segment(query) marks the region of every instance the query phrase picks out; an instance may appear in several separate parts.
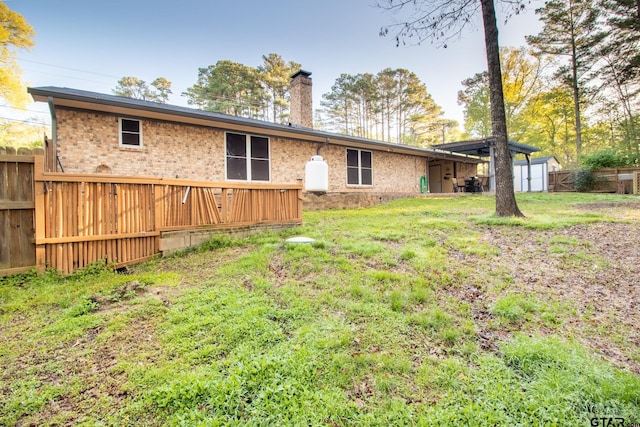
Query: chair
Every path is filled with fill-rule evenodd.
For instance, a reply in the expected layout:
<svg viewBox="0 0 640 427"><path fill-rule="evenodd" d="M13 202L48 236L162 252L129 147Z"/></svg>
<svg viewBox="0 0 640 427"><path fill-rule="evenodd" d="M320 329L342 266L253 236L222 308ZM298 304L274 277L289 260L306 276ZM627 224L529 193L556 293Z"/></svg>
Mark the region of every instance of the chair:
<svg viewBox="0 0 640 427"><path fill-rule="evenodd" d="M452 183L453 184L454 192L465 192L466 187L466 183L464 177L455 177Z"/></svg>
<svg viewBox="0 0 640 427"><path fill-rule="evenodd" d="M483 176L485 177L481 177L481 187L483 192L488 191L489 191L489 177Z"/></svg>

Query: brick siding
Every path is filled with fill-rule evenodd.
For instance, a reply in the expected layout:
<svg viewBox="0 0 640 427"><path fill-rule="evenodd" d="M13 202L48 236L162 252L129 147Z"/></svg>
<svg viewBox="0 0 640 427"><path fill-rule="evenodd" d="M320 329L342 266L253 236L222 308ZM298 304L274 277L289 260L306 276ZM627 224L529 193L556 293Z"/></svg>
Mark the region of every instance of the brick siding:
<svg viewBox="0 0 640 427"><path fill-rule="evenodd" d="M120 175L151 176L217 181L224 181L225 154L223 129L146 119L141 119L142 135L142 148L120 147L119 142L119 116L58 107L56 111L57 122L58 154L66 173L107 173ZM347 186L346 181L346 146L329 145L320 149L320 153L329 165L329 192L380 193L406 193L419 194L420 177L426 173L426 158L373 150L373 186ZM280 137L270 137L271 183L293 183L304 178L305 165L318 148L319 144Z"/></svg>

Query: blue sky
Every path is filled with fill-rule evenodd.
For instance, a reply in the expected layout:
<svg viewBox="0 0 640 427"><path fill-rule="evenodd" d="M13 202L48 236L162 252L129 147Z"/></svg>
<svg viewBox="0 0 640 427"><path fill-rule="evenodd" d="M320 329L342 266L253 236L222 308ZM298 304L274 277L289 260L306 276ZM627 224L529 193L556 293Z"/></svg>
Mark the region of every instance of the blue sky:
<svg viewBox="0 0 640 427"><path fill-rule="evenodd" d="M122 76L136 76L148 82L162 76L172 82L171 104L186 105L186 98L179 95L196 82L198 69L226 59L252 66L261 65L263 54L278 53L286 60L293 60L312 73L314 106L319 108L319 102L340 74L376 73L385 68L405 68L417 74L437 102L445 110L445 117L463 122L462 108L456 103L462 80L487 68L480 17L462 35L462 39L449 43L448 48L437 48L426 42L419 46L396 47L393 39L378 36L380 27L393 21L393 16L374 6L375 0L186 0L176 1L154 0L6 0L8 7L24 16L36 31L35 46L31 51L20 51L18 56L25 81L31 86L58 86L110 93ZM534 13L537 3L532 3L527 13L513 18L505 26L504 19L499 19L501 45L524 46L524 35L537 33L541 27ZM45 117L46 106L32 105L28 109Z"/></svg>

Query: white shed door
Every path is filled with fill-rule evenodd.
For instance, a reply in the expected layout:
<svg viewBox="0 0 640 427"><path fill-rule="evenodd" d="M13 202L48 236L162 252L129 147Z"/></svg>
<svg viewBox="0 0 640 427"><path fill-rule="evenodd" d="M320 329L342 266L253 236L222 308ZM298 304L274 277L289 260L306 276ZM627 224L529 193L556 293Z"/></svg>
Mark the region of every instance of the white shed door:
<svg viewBox="0 0 640 427"><path fill-rule="evenodd" d="M538 164L536 165L531 165L531 192L537 192L546 191L547 181L545 175L546 169L545 164ZM519 186L517 180L514 186L516 191L528 192L528 170L526 164L513 169L519 169L517 172L514 170L514 178L520 177L519 182Z"/></svg>

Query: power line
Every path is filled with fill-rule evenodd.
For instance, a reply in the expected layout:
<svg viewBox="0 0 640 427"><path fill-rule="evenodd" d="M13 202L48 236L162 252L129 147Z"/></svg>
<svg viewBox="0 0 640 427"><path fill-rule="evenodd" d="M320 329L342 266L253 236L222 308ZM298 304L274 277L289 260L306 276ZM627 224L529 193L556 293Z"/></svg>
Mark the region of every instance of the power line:
<svg viewBox="0 0 640 427"><path fill-rule="evenodd" d="M42 127L49 126L49 124L47 123L37 122L29 120L24 120L6 117L0 116L0 120L5 120L13 122L17 122L31 125L44 126Z"/></svg>
<svg viewBox="0 0 640 427"><path fill-rule="evenodd" d="M57 77L70 78L75 80L79 80L94 83L102 84L106 85L107 83L104 81L99 81L68 75L51 73L42 71L34 70L27 68L25 70L35 73Z"/></svg>
<svg viewBox="0 0 640 427"><path fill-rule="evenodd" d="M74 71L91 74L97 75L105 77L114 78L119 79L120 77L110 75L102 73L75 68L46 63L44 62L30 60L26 59L18 58L19 61L27 62L52 67L69 70Z"/></svg>
<svg viewBox="0 0 640 427"><path fill-rule="evenodd" d="M24 108L15 107L7 105L0 105L0 108L4 108L9 109L16 111L21 111L30 113L35 114L43 114L47 116L49 115L49 113L43 111L31 110Z"/></svg>

